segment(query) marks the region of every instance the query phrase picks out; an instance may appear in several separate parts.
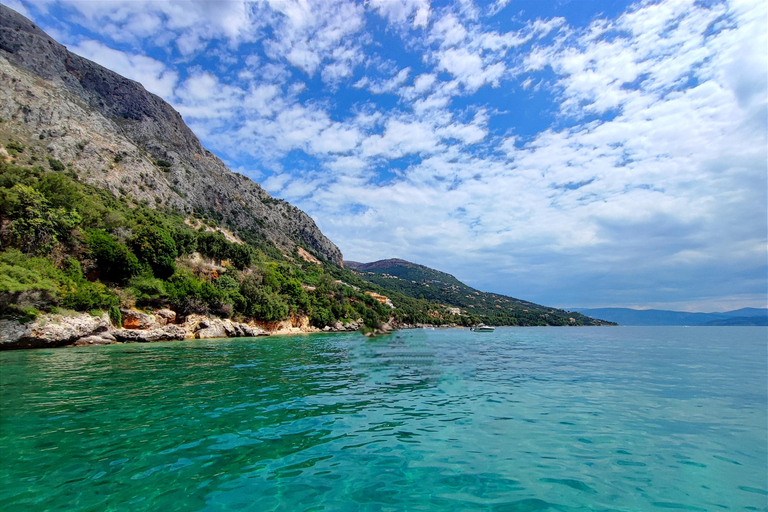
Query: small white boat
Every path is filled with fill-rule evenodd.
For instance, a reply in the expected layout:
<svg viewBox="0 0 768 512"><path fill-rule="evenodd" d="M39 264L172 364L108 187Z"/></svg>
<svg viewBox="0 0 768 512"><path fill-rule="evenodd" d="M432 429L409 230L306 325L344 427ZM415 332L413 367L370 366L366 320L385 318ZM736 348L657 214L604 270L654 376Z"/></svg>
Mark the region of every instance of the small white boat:
<svg viewBox="0 0 768 512"><path fill-rule="evenodd" d="M477 324L479 325L470 328L471 331L480 332L492 332L496 329L492 326L488 326L484 324Z"/></svg>

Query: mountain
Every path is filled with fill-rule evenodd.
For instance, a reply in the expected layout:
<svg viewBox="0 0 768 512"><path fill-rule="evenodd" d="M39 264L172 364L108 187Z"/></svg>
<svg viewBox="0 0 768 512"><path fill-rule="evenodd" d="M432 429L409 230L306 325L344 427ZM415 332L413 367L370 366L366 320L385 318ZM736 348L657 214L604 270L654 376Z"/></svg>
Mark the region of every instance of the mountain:
<svg viewBox="0 0 768 512"><path fill-rule="evenodd" d="M345 266L363 280L400 293L413 298L422 298L428 301L441 304L447 308L458 308L462 313L477 316L484 322L496 325L603 325L611 323L594 319L579 313L565 311L498 294L482 292L468 286L449 274L421 265L399 259L389 259L368 263L345 261Z"/></svg>
<svg viewBox="0 0 768 512"><path fill-rule="evenodd" d="M136 308L183 320L203 314L260 325L265 328L342 330L428 324L468 324L480 321L501 325L599 325L604 323L584 316L470 288L448 274L400 260L362 264L348 263L359 271L344 268L342 254L303 211L271 196L252 180L231 171L201 143L170 105L138 84L70 52L21 15L0 4L0 278L0 317L14 320L0 324L0 340L41 316L40 328L63 311L108 316L116 328L135 329Z"/></svg>
<svg viewBox="0 0 768 512"><path fill-rule="evenodd" d="M79 180L108 190L116 196L128 196L152 207L167 207L182 213L217 222L256 246L275 247L288 255L301 246L317 257L341 265L342 255L338 247L322 234L311 217L285 201L273 197L247 177L230 171L220 159L204 148L177 111L159 97L146 91L142 85L70 52L27 19L9 8L0 5L0 75L3 85L0 89L0 138L25 148L25 155L32 163L49 167L63 166L76 174Z"/></svg>
<svg viewBox="0 0 768 512"><path fill-rule="evenodd" d="M579 312L589 316L599 317L623 325L642 325L646 326L697 325L731 325L764 326L768 325L768 309L746 308L720 313L693 313L664 310L641 310L626 308L574 308Z"/></svg>

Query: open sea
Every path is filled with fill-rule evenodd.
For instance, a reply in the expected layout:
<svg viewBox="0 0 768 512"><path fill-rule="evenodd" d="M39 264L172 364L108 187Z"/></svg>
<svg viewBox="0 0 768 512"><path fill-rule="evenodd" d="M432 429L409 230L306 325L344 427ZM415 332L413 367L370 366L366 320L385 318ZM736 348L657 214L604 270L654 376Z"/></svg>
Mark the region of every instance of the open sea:
<svg viewBox="0 0 768 512"><path fill-rule="evenodd" d="M764 327L585 327L581 328L500 328L490 334L457 329L404 331L369 340L357 333L0 352L0 508L4 511L490 511L768 511L768 330Z"/></svg>

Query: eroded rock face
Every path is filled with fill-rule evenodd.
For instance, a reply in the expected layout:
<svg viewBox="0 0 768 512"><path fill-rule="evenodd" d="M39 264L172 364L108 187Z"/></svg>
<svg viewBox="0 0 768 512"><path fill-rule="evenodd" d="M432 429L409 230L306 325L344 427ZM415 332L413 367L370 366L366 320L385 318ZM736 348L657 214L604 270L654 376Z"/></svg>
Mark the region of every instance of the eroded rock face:
<svg viewBox="0 0 768 512"><path fill-rule="evenodd" d="M167 309L161 309L156 312L155 315L157 319L157 322L161 325L171 324L176 322L177 315L174 311Z"/></svg>
<svg viewBox="0 0 768 512"><path fill-rule="evenodd" d="M145 330L154 328L160 326L156 320L155 316L144 313L131 309L121 309L122 323L122 327L126 329L138 329ZM164 326L167 322L163 322Z"/></svg>
<svg viewBox="0 0 768 512"><path fill-rule="evenodd" d="M99 317L95 317L88 314L83 314L75 316L67 316L46 314L40 316L34 321L27 324L21 324L12 320L1 320L0 325L0 349L9 349L55 347L70 345L82 338L109 332L111 325L106 314Z"/></svg>
<svg viewBox="0 0 768 512"><path fill-rule="evenodd" d="M266 331L258 327L253 327L246 324L232 321L228 319L222 319L214 318L199 322L200 329L195 332L195 337L201 339L223 338L234 337L254 337L268 335Z"/></svg>

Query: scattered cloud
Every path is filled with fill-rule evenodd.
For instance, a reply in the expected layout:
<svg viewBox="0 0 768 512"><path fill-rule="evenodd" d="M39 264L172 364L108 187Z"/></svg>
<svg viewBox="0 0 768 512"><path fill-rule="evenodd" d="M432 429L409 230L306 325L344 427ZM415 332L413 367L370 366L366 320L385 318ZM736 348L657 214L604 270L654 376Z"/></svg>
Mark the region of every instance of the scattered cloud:
<svg viewBox="0 0 768 512"><path fill-rule="evenodd" d="M391 23L397 26L408 26L412 28L425 28L429 22L430 14L430 4L428 0L371 0L369 5L377 11L379 15L385 18Z"/></svg>
<svg viewBox="0 0 768 512"><path fill-rule="evenodd" d="M73 51L137 81L172 103L207 145L272 192L294 202L318 220L348 258L362 261L398 256L448 271L476 287L559 306L652 305L765 305L768 154L767 14L764 2L710 3L682 0L634 4L610 18L592 4L577 4L592 13L589 22L579 25L566 4L556 15L515 12L515 3L501 0L481 9L469 2L434 5L418 0L383 1L363 2L135 2L22 4L35 19L62 32Z"/></svg>

